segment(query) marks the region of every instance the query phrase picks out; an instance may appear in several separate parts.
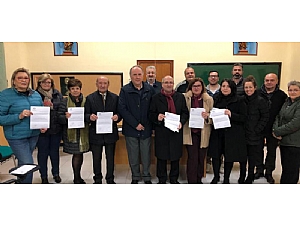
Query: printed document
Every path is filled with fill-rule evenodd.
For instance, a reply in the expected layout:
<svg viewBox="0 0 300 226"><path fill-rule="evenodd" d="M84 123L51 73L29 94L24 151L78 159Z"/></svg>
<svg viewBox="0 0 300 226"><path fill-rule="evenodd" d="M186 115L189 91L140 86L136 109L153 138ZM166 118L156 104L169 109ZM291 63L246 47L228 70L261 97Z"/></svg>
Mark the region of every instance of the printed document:
<svg viewBox="0 0 300 226"><path fill-rule="evenodd" d="M38 129L49 128L50 126L50 107L42 106L31 106L30 111L34 114L30 116L30 129Z"/></svg>
<svg viewBox="0 0 300 226"><path fill-rule="evenodd" d="M225 110L227 109L221 109L213 108L210 113L210 118L212 118L213 124L215 129L217 129L231 127L230 120L228 115L225 115Z"/></svg>
<svg viewBox="0 0 300 226"><path fill-rule="evenodd" d="M175 113L165 112L165 116L166 116L164 119L164 123L166 128L170 129L170 130L175 132L179 132L178 128L180 123L180 115L174 114Z"/></svg>
<svg viewBox="0 0 300 226"><path fill-rule="evenodd" d="M69 129L78 128L84 128L84 107L70 107L69 109L68 107L68 111L71 115L69 119L68 117L68 127Z"/></svg>
<svg viewBox="0 0 300 226"><path fill-rule="evenodd" d="M203 108L191 108L190 110L189 127L190 128L202 128L200 129L204 128L204 118L202 116L202 112L205 112L205 109Z"/></svg>
<svg viewBox="0 0 300 226"><path fill-rule="evenodd" d="M112 133L113 121L111 118L112 118L113 114L113 112L97 112L97 115L98 119L96 121L96 134L103 134Z"/></svg>

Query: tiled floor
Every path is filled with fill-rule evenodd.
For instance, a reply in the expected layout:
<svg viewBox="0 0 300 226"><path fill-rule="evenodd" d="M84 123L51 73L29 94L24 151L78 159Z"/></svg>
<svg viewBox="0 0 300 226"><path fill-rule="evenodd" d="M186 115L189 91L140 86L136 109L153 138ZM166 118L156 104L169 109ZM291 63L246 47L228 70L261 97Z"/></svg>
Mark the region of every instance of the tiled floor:
<svg viewBox="0 0 300 226"><path fill-rule="evenodd" d="M73 184L73 174L71 164L72 155L67 154L61 151L60 152L60 175L62 179L62 184ZM131 174L130 170L129 165L121 165L119 164L115 166L115 182L118 184L131 184ZM85 180L87 184L93 184L92 159L91 153L85 153L84 156L84 162L82 168L81 174L83 179ZM9 169L13 167L13 162L11 160L1 165L0 166L0 182L7 180L14 177L10 175L1 175L7 173ZM277 150L277 163L276 170L272 173L276 183L279 183L281 171L280 158L279 150ZM239 177L239 164L235 163L231 176L230 181L232 184L236 184ZM187 183L185 169L185 165L181 165L179 183ZM158 182L156 175L155 165L151 165L151 170L152 180L153 184ZM204 184L209 184L214 176L210 171L203 180L202 180ZM37 184L41 183L39 172L38 171L34 173L33 183ZM253 184L268 184L265 178L260 178L259 180L255 180ZM102 170L104 176L105 174L105 158L103 155L103 159ZM51 173L49 168L49 183L55 183L52 178ZM36 159L37 151L35 149L34 154L35 163L37 163ZM222 183L223 178L221 173L221 181L218 183ZM49 159L48 168L51 166ZM105 183L105 179L103 179L103 183ZM143 183L142 181L138 183Z"/></svg>

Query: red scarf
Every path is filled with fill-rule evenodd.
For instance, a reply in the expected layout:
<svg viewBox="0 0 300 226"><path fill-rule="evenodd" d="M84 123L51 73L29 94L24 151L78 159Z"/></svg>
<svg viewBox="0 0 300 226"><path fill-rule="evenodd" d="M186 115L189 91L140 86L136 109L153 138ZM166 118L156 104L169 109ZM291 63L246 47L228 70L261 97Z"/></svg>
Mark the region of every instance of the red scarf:
<svg viewBox="0 0 300 226"><path fill-rule="evenodd" d="M175 90L171 91L173 92L169 94L165 93L164 89L161 89L161 94L166 97L168 105L168 112L176 114L176 110L173 98L172 99L173 94L174 96Z"/></svg>

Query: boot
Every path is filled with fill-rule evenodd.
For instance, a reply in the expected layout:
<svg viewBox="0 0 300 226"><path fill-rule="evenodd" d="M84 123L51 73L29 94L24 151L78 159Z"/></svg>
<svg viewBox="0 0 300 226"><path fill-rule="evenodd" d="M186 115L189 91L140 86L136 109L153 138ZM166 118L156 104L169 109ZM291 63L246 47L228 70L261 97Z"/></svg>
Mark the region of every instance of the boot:
<svg viewBox="0 0 300 226"><path fill-rule="evenodd" d="M254 180L254 174L250 174L250 176L249 174L244 182L246 184L252 184Z"/></svg>

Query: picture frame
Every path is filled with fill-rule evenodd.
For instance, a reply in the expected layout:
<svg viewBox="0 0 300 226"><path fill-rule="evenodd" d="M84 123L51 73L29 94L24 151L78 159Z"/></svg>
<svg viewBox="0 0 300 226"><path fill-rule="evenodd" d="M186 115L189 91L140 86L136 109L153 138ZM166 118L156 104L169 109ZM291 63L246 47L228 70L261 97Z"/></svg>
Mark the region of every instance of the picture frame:
<svg viewBox="0 0 300 226"><path fill-rule="evenodd" d="M257 56L258 43L256 42L233 42L233 55L250 55Z"/></svg>
<svg viewBox="0 0 300 226"><path fill-rule="evenodd" d="M78 43L76 42L53 42L54 54L54 56L78 56Z"/></svg>

